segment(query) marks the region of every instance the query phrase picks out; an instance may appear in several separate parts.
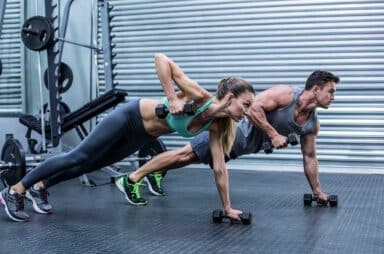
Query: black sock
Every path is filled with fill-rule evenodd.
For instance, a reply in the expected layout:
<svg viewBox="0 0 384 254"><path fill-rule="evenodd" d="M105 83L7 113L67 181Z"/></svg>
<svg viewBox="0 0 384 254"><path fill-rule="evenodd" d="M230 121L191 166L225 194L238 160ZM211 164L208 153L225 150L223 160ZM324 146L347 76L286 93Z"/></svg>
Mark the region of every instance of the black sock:
<svg viewBox="0 0 384 254"><path fill-rule="evenodd" d="M129 176L126 177L128 183L131 184L135 184L135 182L131 181L129 178Z"/></svg>

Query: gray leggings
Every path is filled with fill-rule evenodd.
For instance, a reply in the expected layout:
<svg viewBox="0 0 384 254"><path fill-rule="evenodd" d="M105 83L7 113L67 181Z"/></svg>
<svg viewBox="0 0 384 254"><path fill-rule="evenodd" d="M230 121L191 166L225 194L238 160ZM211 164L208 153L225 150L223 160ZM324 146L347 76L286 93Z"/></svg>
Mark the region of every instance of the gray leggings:
<svg viewBox="0 0 384 254"><path fill-rule="evenodd" d="M97 170L121 160L137 151L148 142L152 142L156 137L149 135L144 129L140 113L139 100L134 100L116 109L106 116L86 138L76 147L67 153L57 155L48 159L42 163L25 176L21 181L26 189L30 188L34 184L43 180L46 187L51 186L63 181L82 175L82 174Z"/></svg>

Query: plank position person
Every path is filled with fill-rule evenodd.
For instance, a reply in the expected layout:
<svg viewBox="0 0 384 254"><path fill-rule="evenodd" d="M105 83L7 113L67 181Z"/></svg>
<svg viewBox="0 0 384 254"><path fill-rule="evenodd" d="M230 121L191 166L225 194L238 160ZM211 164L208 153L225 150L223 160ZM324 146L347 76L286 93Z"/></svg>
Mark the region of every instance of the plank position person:
<svg viewBox="0 0 384 254"><path fill-rule="evenodd" d="M211 138L209 144L212 154L216 183L220 193L220 197L230 216L235 219L239 219L240 211L232 208L228 209L230 205L228 190L228 177L225 165L224 154L229 154L235 135L236 125L235 121L240 121L253 101L255 92L251 84L241 78L233 77L221 80L218 85L216 96L212 95L195 81L190 79L175 62L164 54L155 54L156 71L166 96L162 101L151 99L134 100L116 109L103 119L89 135L76 147L67 153L61 154L48 159L42 163L25 176L20 182L1 191L0 199L9 218L15 221L27 221L30 217L24 210L24 192L33 202L35 211L42 213L51 213L51 207L47 199L46 189L55 184L101 168L119 161L135 152L145 145L161 135L176 132L185 137L192 137L205 130L209 131ZM170 114L164 119L158 118L155 113L155 106L162 102L169 107ZM193 100L198 107L194 115L183 114L183 105L189 100ZM122 188L134 191L138 188L138 184L128 185L128 181L121 181ZM133 202L144 205L147 201L136 195ZM177 93L174 89L173 82L181 89Z"/></svg>
<svg viewBox="0 0 384 254"><path fill-rule="evenodd" d="M327 71L314 71L307 79L304 89L284 85L274 86L256 95L254 100L244 119L238 122L235 140L230 153L226 160L235 159L242 155L256 153L263 149L261 144L269 139L274 147L279 149L287 146L287 136L291 133L295 133L300 136L301 149L303 160L304 172L314 194L323 202L327 201L327 194L322 191L318 174L318 162L316 154L316 141L320 126L316 112L316 108L322 108L327 109L333 101L339 77ZM134 183L139 181L145 176L154 172L183 167L193 163L202 163L214 165L213 153L209 145L210 141L214 136L207 132L203 132L193 138L190 143L179 149L162 153L129 175L126 180ZM155 195L165 195L160 180L150 188ZM135 193L126 193L127 197L131 197ZM130 203L134 203L133 197ZM231 208L227 207L228 213Z"/></svg>

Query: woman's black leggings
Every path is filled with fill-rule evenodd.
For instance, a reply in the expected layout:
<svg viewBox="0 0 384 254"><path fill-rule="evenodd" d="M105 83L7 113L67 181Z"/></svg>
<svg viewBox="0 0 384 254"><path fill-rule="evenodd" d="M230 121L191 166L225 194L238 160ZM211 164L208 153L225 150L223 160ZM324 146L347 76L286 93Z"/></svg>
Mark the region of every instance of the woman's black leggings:
<svg viewBox="0 0 384 254"><path fill-rule="evenodd" d="M39 181L44 180L46 187L48 187L61 182L101 168L121 160L137 151L148 142L152 142L155 138L147 133L144 129L140 113L139 100L134 100L116 109L106 116L86 138L76 147L67 153L61 154L48 159L42 163L25 176L21 181L26 190Z"/></svg>

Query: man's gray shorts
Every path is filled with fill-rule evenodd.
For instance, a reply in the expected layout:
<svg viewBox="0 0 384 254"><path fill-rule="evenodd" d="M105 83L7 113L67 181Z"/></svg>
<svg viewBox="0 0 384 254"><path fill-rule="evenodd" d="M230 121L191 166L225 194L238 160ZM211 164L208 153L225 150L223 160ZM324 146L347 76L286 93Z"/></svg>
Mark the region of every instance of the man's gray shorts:
<svg viewBox="0 0 384 254"><path fill-rule="evenodd" d="M209 143L209 133L208 131L204 131L193 138L190 142L192 149L199 159L201 163L208 164L212 167L212 157L210 148ZM230 158L227 156L225 156L225 161L228 161Z"/></svg>

